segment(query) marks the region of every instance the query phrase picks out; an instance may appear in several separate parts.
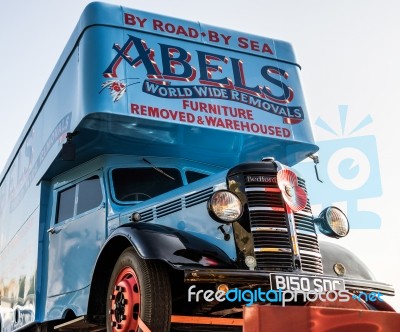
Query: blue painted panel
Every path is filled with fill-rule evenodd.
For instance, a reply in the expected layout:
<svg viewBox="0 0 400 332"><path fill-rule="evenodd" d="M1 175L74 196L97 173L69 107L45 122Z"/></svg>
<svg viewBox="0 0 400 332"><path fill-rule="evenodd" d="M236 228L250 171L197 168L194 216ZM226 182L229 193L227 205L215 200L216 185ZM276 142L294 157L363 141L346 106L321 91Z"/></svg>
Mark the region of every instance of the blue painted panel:
<svg viewBox="0 0 400 332"><path fill-rule="evenodd" d="M13 237L0 255L0 296L1 299L0 314L4 320L2 323L4 328L8 328L17 329L35 321L35 316L37 308L36 301L36 278L38 251L38 227L39 211L37 208L33 213ZM0 230L3 235L7 227L3 224Z"/></svg>
<svg viewBox="0 0 400 332"><path fill-rule="evenodd" d="M316 151L300 83L298 66L263 57L213 48L209 46L140 32L103 27L92 27L82 37L80 51L80 76L83 82L81 117L86 116L79 126L81 133L85 128L98 131L103 135L119 136L117 144L108 137L104 137L103 153L120 153L128 148L131 153L141 154L144 148L148 154L163 156L178 156L219 164L228 167L240 162L260 159L265 156L273 156L290 165L297 163L309 153Z"/></svg>
<svg viewBox="0 0 400 332"><path fill-rule="evenodd" d="M65 318L65 315L68 310L72 310L78 317L87 313L87 309L89 293L89 287L85 288L75 292L64 294L57 296L52 297L47 299L46 308L44 315L44 319L45 321L58 319Z"/></svg>
<svg viewBox="0 0 400 332"><path fill-rule="evenodd" d="M105 240L105 210L102 206L101 208L83 215L59 225L55 225L55 233L49 235L49 265L47 291L47 296L52 297L57 295L82 289L88 286L91 282L91 274L93 270L96 259Z"/></svg>

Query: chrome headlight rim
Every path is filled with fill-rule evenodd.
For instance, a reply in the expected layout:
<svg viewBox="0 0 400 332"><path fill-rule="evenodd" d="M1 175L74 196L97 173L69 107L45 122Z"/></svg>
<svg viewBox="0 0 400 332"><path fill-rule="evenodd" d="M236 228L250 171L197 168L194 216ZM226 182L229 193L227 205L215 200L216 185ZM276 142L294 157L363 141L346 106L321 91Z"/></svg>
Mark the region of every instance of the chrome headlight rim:
<svg viewBox="0 0 400 332"><path fill-rule="evenodd" d="M211 217L216 221L220 223L227 224L231 224L238 220L242 217L244 209L244 207L238 196L234 193L228 190L222 189L224 190L219 190L213 193L209 199L207 203L207 205L208 211ZM228 195L236 202L239 209L234 218L229 218L225 219L223 218L224 216L220 214L216 211L215 206L213 202L217 195Z"/></svg>
<svg viewBox="0 0 400 332"><path fill-rule="evenodd" d="M348 235L350 230L350 225L348 219L346 215L342 210L335 206L330 206L322 210L315 222L319 229L321 233L330 237L339 239L344 237ZM337 220L343 224L337 226L336 230L334 225L333 227L333 221L334 223L333 217L337 219ZM345 233L338 231L338 228L345 228Z"/></svg>

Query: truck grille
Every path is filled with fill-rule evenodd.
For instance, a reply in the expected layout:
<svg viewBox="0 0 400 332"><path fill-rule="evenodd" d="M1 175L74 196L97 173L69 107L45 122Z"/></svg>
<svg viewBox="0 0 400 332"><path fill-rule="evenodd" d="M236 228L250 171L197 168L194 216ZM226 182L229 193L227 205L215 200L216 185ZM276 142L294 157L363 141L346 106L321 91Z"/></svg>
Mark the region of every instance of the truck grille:
<svg viewBox="0 0 400 332"><path fill-rule="evenodd" d="M293 271L295 268L295 263L293 257L293 252L290 231L288 225L286 207L276 181L276 172L243 172L242 177L244 185L244 190L247 198L249 214L250 229L253 237L254 245L254 251L257 262L257 269L262 270L287 271ZM296 233L301 262L301 271L319 274L323 273L321 257L316 233L309 201L305 209L294 214ZM306 190L304 179L299 179L299 186Z"/></svg>
<svg viewBox="0 0 400 332"><path fill-rule="evenodd" d="M299 245L301 259L302 269L304 271L316 273L323 273L323 268L318 241L315 229L315 225L313 219L311 207L308 198L307 200L307 204L305 208L301 211L294 213L294 217L296 226L297 237ZM304 179L298 178L298 182L299 186L303 188L307 193L307 191Z"/></svg>

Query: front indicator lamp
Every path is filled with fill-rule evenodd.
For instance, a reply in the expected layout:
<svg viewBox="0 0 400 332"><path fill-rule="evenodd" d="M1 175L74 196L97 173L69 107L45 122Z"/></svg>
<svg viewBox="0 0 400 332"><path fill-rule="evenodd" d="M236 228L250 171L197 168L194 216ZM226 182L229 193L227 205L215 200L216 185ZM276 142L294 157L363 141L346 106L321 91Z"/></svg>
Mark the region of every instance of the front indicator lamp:
<svg viewBox="0 0 400 332"><path fill-rule="evenodd" d="M350 229L348 220L346 216L339 208L331 206L332 207L325 208L314 221L318 227L321 232L322 233L330 237L336 238L340 238L345 236L349 233L349 229Z"/></svg>
<svg viewBox="0 0 400 332"><path fill-rule="evenodd" d="M241 216L243 212L243 206L240 200L236 195L229 191L225 190L221 190L214 193L210 198L208 202L208 209L210 214L212 218L219 222L224 223L232 223L238 220Z"/></svg>

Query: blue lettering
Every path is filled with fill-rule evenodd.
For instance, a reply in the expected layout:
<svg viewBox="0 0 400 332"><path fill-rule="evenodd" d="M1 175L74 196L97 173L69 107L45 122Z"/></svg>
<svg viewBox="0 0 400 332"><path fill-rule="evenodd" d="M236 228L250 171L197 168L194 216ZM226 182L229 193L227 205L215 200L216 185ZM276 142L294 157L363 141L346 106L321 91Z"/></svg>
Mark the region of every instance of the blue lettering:
<svg viewBox="0 0 400 332"><path fill-rule="evenodd" d="M130 66L135 67L139 66L140 64L144 65L147 71L147 76L156 76L161 74L156 64L152 62L154 55L154 51L146 46L145 42L139 38L129 35L129 38L122 48L118 44L114 44L113 48L117 53L113 60L107 69L103 73L103 77L117 77L116 71L118 67L122 60L127 61ZM128 53L132 47L134 45L138 53L137 57L133 59Z"/></svg>
<svg viewBox="0 0 400 332"><path fill-rule="evenodd" d="M227 86L229 85L229 81L227 77L219 79L213 79L212 76L213 73L218 72L222 73L222 67L218 65L211 64L211 61L219 61L224 63L228 63L228 58L222 55L215 54L203 52L201 51L197 51L199 63L200 75L199 81L203 84L217 85L219 86L221 84Z"/></svg>
<svg viewBox="0 0 400 332"><path fill-rule="evenodd" d="M242 296L241 298L246 304L246 306L249 306L253 304L254 302L253 294L251 290L245 290L242 292Z"/></svg>
<svg viewBox="0 0 400 332"><path fill-rule="evenodd" d="M279 96L274 95L269 87L264 87L263 92L267 98L273 101L278 103L285 104L289 103L293 100L294 96L293 90L284 83L279 79L272 77L271 74L279 75L286 79L288 78L288 73L282 69L276 67L270 66L264 66L261 70L261 74L266 80L274 85L279 87L283 90L283 94Z"/></svg>
<svg viewBox="0 0 400 332"><path fill-rule="evenodd" d="M270 302L280 302L281 300L281 291L280 289L278 293L276 290L269 290L266 294L266 300L268 300Z"/></svg>
<svg viewBox="0 0 400 332"><path fill-rule="evenodd" d="M238 289L236 288L231 290L230 290L226 293L225 297L228 301L233 302L237 301L238 299L238 293L237 295ZM230 294L232 294L232 292L235 296L234 298L230 298Z"/></svg>
<svg viewBox="0 0 400 332"><path fill-rule="evenodd" d="M191 55L187 51L180 47L169 45L163 44L159 44L161 49L161 53L163 68L163 73L164 79L170 79L188 81L193 81L196 75L196 69L189 64L191 59ZM184 70L179 74L176 73L176 66L180 66L179 67ZM176 53L178 56L173 57Z"/></svg>
<svg viewBox="0 0 400 332"><path fill-rule="evenodd" d="M233 71L234 85L238 90L242 90L246 91L250 93L261 93L260 88L259 86L251 87L246 86L245 78L244 74L243 61L239 59L233 58L231 58L232 66Z"/></svg>

